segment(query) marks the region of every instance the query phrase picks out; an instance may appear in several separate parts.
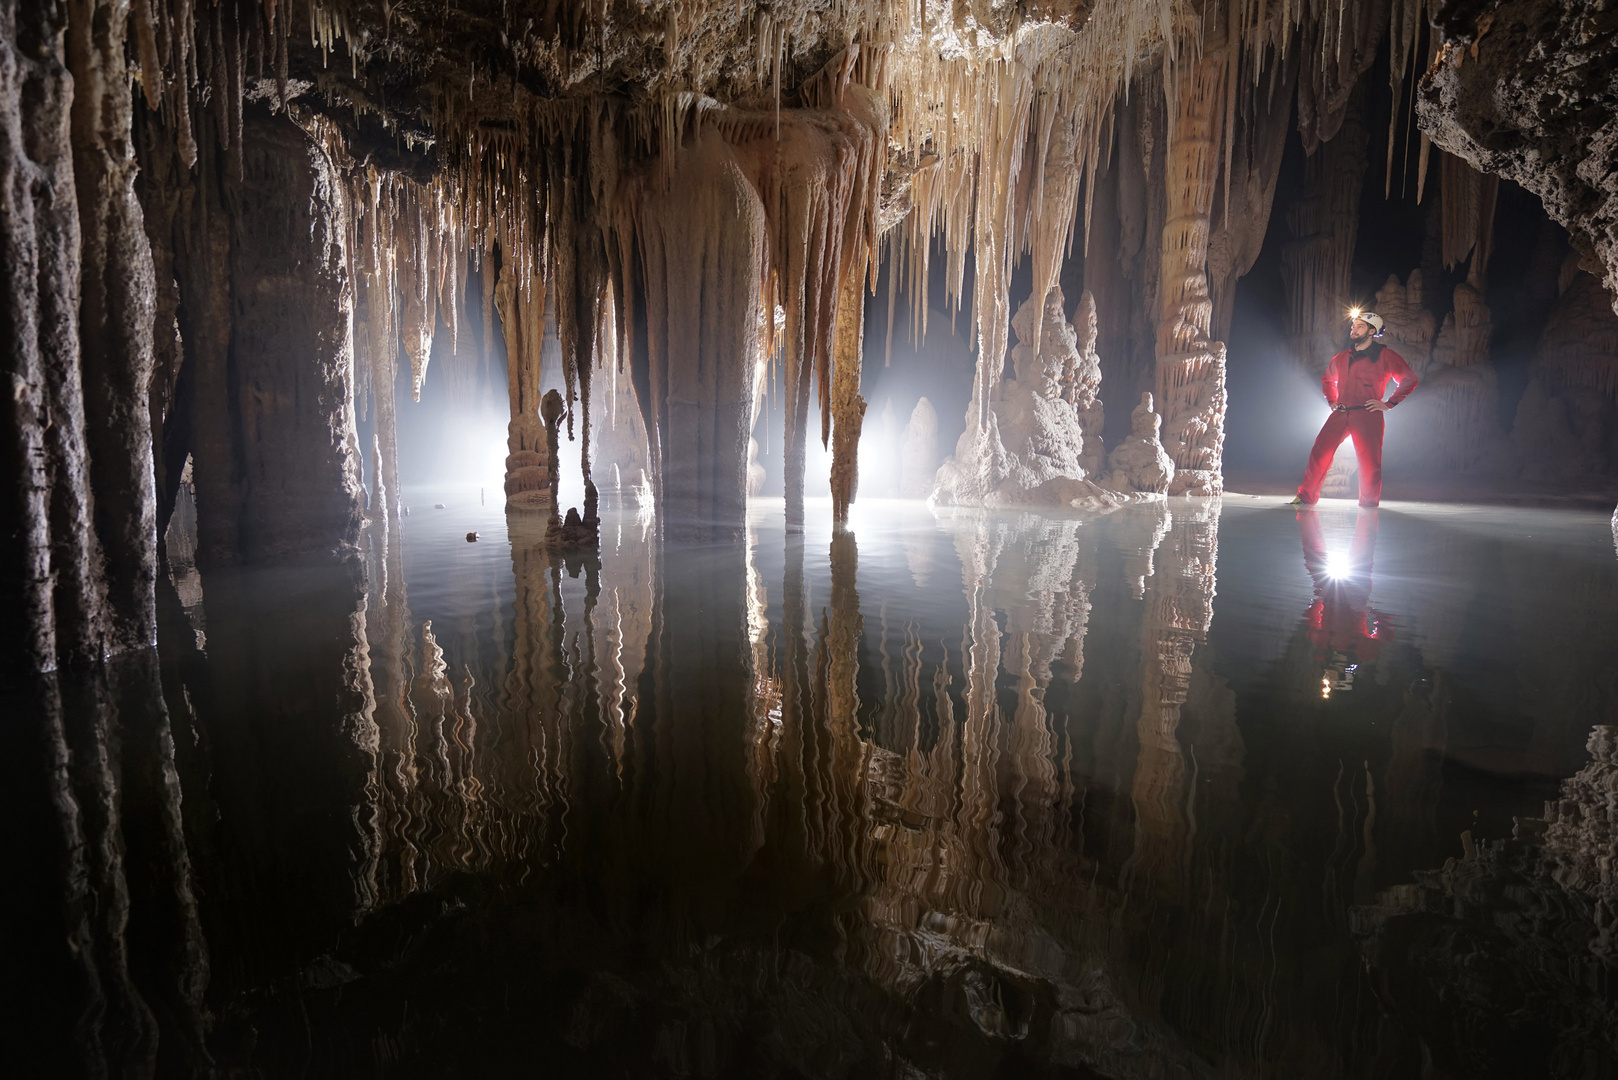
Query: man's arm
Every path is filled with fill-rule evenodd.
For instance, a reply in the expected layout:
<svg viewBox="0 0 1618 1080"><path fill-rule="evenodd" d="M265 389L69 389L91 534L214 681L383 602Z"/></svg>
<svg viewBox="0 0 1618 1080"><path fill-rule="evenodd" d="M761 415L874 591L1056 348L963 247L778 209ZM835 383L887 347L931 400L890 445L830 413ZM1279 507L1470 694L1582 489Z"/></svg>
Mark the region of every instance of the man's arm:
<svg viewBox="0 0 1618 1080"><path fill-rule="evenodd" d="M1323 392L1328 403L1334 407L1338 404L1339 384L1340 374L1338 366L1338 356L1334 356L1329 362L1322 380Z"/></svg>
<svg viewBox="0 0 1618 1080"><path fill-rule="evenodd" d="M1402 356L1392 350L1384 349L1383 358L1390 376L1398 383L1396 391L1387 401L1388 408L1396 406L1411 394L1419 384L1419 380Z"/></svg>

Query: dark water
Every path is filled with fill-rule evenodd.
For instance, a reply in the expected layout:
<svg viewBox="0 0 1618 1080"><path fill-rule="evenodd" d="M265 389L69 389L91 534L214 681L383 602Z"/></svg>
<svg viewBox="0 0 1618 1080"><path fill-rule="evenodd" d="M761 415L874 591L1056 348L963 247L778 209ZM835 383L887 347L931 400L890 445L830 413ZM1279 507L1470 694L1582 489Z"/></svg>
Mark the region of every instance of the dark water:
<svg viewBox="0 0 1618 1080"><path fill-rule="evenodd" d="M901 503L858 506L851 533L785 535L778 503L757 510L746 544L659 544L633 511L607 512L600 558L563 558L466 492L427 492L395 532L373 526L364 564L218 573L166 587L161 654L25 689L6 734L7 866L18 874L7 1013L26 1035L6 1042L28 1075L252 1076L1313 1077L1613 1076L1618 1068L1618 950L1583 854L1532 820L1589 761L1592 729L1618 723L1618 561L1604 516L1575 512L1418 506L1296 514L1273 501L1177 502L1085 518L940 513Z"/></svg>

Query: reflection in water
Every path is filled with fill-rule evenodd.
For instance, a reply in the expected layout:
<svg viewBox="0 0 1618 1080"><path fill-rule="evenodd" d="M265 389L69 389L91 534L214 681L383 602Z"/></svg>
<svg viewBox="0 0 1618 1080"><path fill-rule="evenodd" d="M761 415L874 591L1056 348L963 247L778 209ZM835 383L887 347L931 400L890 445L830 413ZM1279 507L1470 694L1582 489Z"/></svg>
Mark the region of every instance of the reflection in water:
<svg viewBox="0 0 1618 1080"><path fill-rule="evenodd" d="M1403 517L1361 513L1341 564L1327 540L1339 523L1321 511L1297 515L1308 577L1297 575L1290 520L1277 511L1229 511L1215 501L1175 500L1088 519L962 511L894 517L817 538L756 514L745 542L662 544L648 522L605 516L599 557L547 547L543 519L509 518L506 549L401 536L399 520L371 523L363 565L225 574L168 594L163 652L89 679L32 688L41 720L11 737L12 796L53 824L13 858L55 868L31 917L66 922L71 945L34 958L72 1006L41 1017L70 1074L503 1075L538 1058L563 1075L843 1076L1596 1075L1613 1065L1610 793L1616 768L1609 727L1539 825L1508 841L1474 838L1476 805L1533 806L1534 781L1488 779L1460 732L1518 722L1504 700L1492 712L1417 650L1477 647L1428 637L1369 605L1375 545L1421 547ZM1605 663L1618 628L1587 616L1581 638L1563 640L1565 670L1596 714L1618 708ZM1423 624L1455 625L1450 606L1409 593ZM1530 998L1512 997L1509 969L1534 964ZM1611 596L1618 575L1606 553L1591 580ZM1477 544L1443 532L1464 560Z"/></svg>
<svg viewBox="0 0 1618 1080"><path fill-rule="evenodd" d="M1314 599L1306 615L1311 637L1325 671L1321 681L1321 695L1328 698L1334 691L1350 691L1359 665L1373 663L1393 634L1392 621L1370 607L1376 540L1379 527L1379 510L1362 508L1357 515L1352 543L1347 552L1329 550L1323 535L1319 511L1312 507L1297 512L1306 569L1314 583Z"/></svg>

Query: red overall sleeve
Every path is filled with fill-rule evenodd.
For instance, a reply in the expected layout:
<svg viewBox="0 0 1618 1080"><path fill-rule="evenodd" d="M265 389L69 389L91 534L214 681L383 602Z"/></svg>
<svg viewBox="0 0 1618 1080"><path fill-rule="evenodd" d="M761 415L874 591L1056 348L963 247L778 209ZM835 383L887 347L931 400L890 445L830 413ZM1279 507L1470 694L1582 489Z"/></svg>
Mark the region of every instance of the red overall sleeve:
<svg viewBox="0 0 1618 1080"><path fill-rule="evenodd" d="M1341 364L1346 354L1340 353L1331 358L1322 381L1323 392L1328 403L1334 407L1338 403L1339 391L1339 384L1343 365Z"/></svg>
<svg viewBox="0 0 1618 1080"><path fill-rule="evenodd" d="M1397 390L1387 402L1390 407L1397 405L1411 394L1418 386L1419 380L1402 356L1390 349L1384 348L1381 358L1386 376L1397 382Z"/></svg>

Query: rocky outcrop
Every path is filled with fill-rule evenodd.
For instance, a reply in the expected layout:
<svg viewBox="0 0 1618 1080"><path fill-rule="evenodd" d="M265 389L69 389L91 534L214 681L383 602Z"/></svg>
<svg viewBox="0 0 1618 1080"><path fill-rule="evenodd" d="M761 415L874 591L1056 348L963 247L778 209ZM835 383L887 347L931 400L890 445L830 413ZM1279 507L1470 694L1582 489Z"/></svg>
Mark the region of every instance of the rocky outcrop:
<svg viewBox="0 0 1618 1080"><path fill-rule="evenodd" d="M1108 460L1109 472L1105 482L1106 486L1117 491L1163 494L1169 490L1174 477L1175 467L1159 440L1160 416L1154 411L1151 393L1144 393L1132 416L1132 435L1114 449Z"/></svg>
<svg viewBox="0 0 1618 1080"><path fill-rule="evenodd" d="M1439 8L1437 20L1445 39L1420 87L1417 108L1421 127L1439 147L1462 158L1480 171L1513 180L1539 196L1550 216L1566 228L1590 271L1603 273L1609 292L1618 295L1618 120L1611 104L1618 80L1612 57L1618 50L1618 14L1600 0L1512 0L1489 6L1453 0Z"/></svg>

